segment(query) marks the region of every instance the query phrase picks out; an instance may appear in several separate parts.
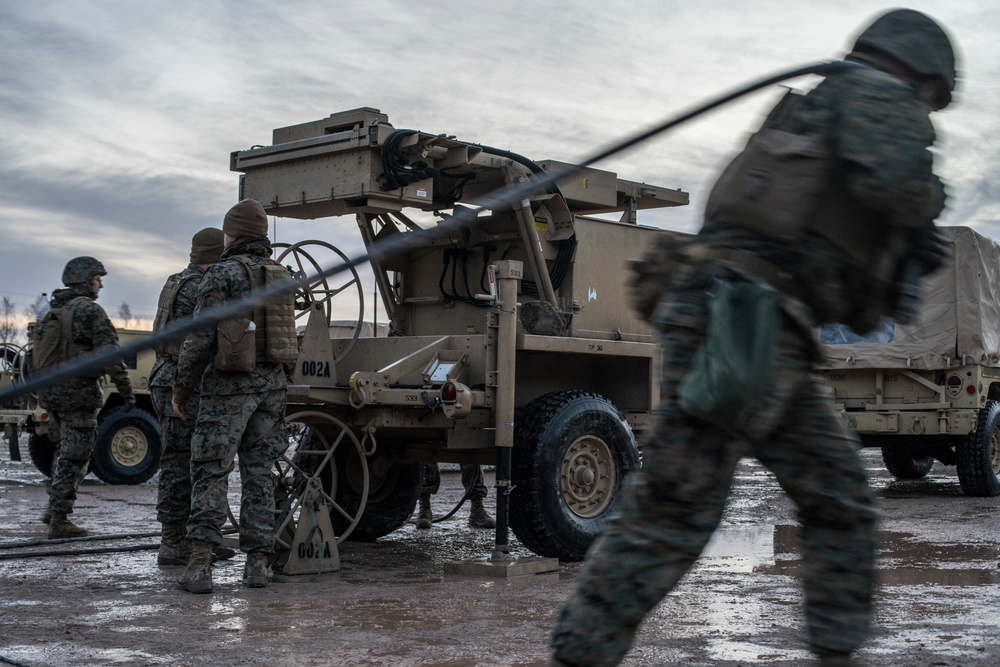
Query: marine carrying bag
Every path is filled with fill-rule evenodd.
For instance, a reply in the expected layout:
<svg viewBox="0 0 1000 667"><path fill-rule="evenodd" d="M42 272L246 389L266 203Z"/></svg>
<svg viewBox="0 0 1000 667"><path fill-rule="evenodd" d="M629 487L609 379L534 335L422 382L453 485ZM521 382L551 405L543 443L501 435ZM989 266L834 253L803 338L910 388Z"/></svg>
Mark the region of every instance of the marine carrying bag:
<svg viewBox="0 0 1000 667"><path fill-rule="evenodd" d="M766 385L771 370L779 319L779 293L766 282L717 280L708 305L709 317L705 340L694 356L691 369L678 386L679 404L683 411L695 417L722 427L737 428L747 423L749 408Z"/></svg>
<svg viewBox="0 0 1000 667"><path fill-rule="evenodd" d="M29 368L33 372L41 371L67 361L86 348L74 345L72 339L72 323L75 307L87 297L80 296L72 299L64 306L51 309L39 324L33 334ZM104 371L100 371L96 377L102 375Z"/></svg>

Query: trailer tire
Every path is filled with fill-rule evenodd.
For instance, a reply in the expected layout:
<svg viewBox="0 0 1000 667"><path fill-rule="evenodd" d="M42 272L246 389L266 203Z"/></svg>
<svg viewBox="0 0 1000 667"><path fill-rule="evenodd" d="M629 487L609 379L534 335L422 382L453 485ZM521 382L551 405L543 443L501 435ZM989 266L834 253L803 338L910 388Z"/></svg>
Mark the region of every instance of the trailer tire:
<svg viewBox="0 0 1000 667"><path fill-rule="evenodd" d="M115 410L106 414L100 419L95 446L90 465L91 469L100 480L111 485L131 485L140 484L150 479L158 470L161 452L161 443L158 423L155 417L140 407L127 410Z"/></svg>
<svg viewBox="0 0 1000 667"><path fill-rule="evenodd" d="M992 497L1000 495L1000 401L988 400L983 408L979 410L976 430L968 435L957 449L957 471L961 487L966 495L977 497Z"/></svg>
<svg viewBox="0 0 1000 667"><path fill-rule="evenodd" d="M362 516L347 539L362 542L372 542L393 532L404 525L412 515L419 496L422 483L420 464L394 461L387 457L376 453L368 462L369 472L369 492ZM340 449L335 454L337 475L335 501L351 515L355 515L361 499L359 453L353 448L344 448L342 455ZM350 524L346 519L337 513L330 513L334 531L338 534Z"/></svg>
<svg viewBox="0 0 1000 667"><path fill-rule="evenodd" d="M30 459L34 465L41 473L47 477L51 477L52 473L56 450L54 443L45 435L30 433L28 439L28 450Z"/></svg>
<svg viewBox="0 0 1000 667"><path fill-rule="evenodd" d="M903 480L914 480L924 478L934 465L934 458L928 455L920 456L915 454L913 448L901 439L882 443L881 449L882 458L886 468L895 478ZM895 441L899 444L891 444Z"/></svg>
<svg viewBox="0 0 1000 667"><path fill-rule="evenodd" d="M573 390L549 393L532 401L519 416L512 455L512 484L510 508L510 525L518 539L535 554L567 561L580 561L621 499L627 474L640 466L640 459L634 436L621 411L607 399L595 393Z"/></svg>

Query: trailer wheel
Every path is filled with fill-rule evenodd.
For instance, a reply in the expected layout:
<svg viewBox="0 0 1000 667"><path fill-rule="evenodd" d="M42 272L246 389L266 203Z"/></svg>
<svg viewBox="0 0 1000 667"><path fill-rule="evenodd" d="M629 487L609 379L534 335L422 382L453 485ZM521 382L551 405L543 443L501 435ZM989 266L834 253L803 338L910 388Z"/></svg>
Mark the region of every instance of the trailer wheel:
<svg viewBox="0 0 1000 667"><path fill-rule="evenodd" d="M595 393L570 390L551 393L532 401L519 416L512 455L512 479L510 523L517 538L536 554L571 561L580 560L621 498L627 474L641 465L634 437L623 415L609 400Z"/></svg>
<svg viewBox="0 0 1000 667"><path fill-rule="evenodd" d="M370 542L393 532L404 525L412 515L419 496L421 485L420 464L395 461L386 456L377 453L367 461L369 472L369 486L367 504L357 526L350 536L350 540ZM337 457L337 502L349 511L359 503L362 480L360 473L361 467L360 455L355 450L347 450ZM334 518L333 524L335 531L339 529L338 518Z"/></svg>
<svg viewBox="0 0 1000 667"><path fill-rule="evenodd" d="M957 472L962 489L967 496L991 497L1000 495L1000 402L988 400L984 408L979 410L976 430L968 435L965 441L961 443L957 449Z"/></svg>
<svg viewBox="0 0 1000 667"><path fill-rule="evenodd" d="M150 479L158 471L161 452L161 442L158 422L152 414L140 408L113 410L100 419L94 452L91 459L90 468L99 479L110 485L131 485L140 484Z"/></svg>
<svg viewBox="0 0 1000 667"><path fill-rule="evenodd" d="M887 470L895 477L902 480L912 480L924 478L931 469L934 463L934 458L926 455L921 456L914 453L914 449L901 438L886 440L880 445L882 458Z"/></svg>
<svg viewBox="0 0 1000 667"><path fill-rule="evenodd" d="M28 448L30 460L41 473L47 477L51 477L56 450L54 443L45 435L41 435L34 433L30 433L28 439Z"/></svg>

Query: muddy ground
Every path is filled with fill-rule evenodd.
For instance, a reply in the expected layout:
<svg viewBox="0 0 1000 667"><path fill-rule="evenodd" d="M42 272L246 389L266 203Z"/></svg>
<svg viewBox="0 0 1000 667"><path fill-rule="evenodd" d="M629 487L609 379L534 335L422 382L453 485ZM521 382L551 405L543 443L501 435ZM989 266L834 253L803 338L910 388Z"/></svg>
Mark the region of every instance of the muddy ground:
<svg viewBox="0 0 1000 667"><path fill-rule="evenodd" d="M547 635L580 567L563 563L557 572L519 577L467 576L446 572L446 563L489 555L494 532L469 529L466 509L428 531L416 531L412 523L373 544L348 542L340 547L340 572L300 577L254 590L241 586L243 555L215 565L215 593L196 596L176 589L173 582L182 568L156 566L153 537L12 549L12 544L46 537L38 518L46 499L45 478L27 462L11 462L3 451L0 462L0 665L273 666L543 666L547 658ZM962 494L953 470L937 464L925 481L895 482L883 471L877 450L864 451L884 512L874 636L860 654L860 664L883 667L999 665L1000 661L1000 571L999 498L968 498ZM625 665L743 666L812 664L803 644L802 603L795 556L793 511L769 473L752 461L744 462L722 526L701 562L647 620ZM74 519L98 534L149 533L155 530L155 480L135 487L108 486L89 476L83 484ZM442 492L434 499L435 511L444 513L462 496L458 471L445 471ZM109 547L138 549L110 553L29 557L26 552ZM515 542L514 555L531 555Z"/></svg>

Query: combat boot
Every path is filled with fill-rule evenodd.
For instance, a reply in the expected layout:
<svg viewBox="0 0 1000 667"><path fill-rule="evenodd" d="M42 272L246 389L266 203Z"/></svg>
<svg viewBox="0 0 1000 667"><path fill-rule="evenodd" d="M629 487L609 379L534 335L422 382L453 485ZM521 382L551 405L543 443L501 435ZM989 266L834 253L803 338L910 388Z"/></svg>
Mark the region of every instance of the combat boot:
<svg viewBox="0 0 1000 667"><path fill-rule="evenodd" d="M421 495L419 501L419 510L415 525L417 529L428 529L432 527L433 519L433 515L430 502L430 495Z"/></svg>
<svg viewBox="0 0 1000 667"><path fill-rule="evenodd" d="M471 499L472 505L468 521L469 526L478 529L491 529L496 527L496 522L488 513L485 508L482 498L475 497Z"/></svg>
<svg viewBox="0 0 1000 667"><path fill-rule="evenodd" d="M243 576L243 581L246 586L252 588L262 588L268 586L268 575L267 571L269 556L265 551L250 551L247 555Z"/></svg>
<svg viewBox="0 0 1000 667"><path fill-rule="evenodd" d="M190 542L185 539L185 522L169 522L162 524L161 533L161 540L157 560L158 565L185 565L190 561L191 551Z"/></svg>
<svg viewBox="0 0 1000 667"><path fill-rule="evenodd" d="M44 524L49 524L51 520L51 510L48 508L46 508L41 516L39 520Z"/></svg>
<svg viewBox="0 0 1000 667"><path fill-rule="evenodd" d="M210 543L196 540L191 542L191 556L186 569L177 582L178 587L193 593L212 593L212 554L213 548Z"/></svg>
<svg viewBox="0 0 1000 667"><path fill-rule="evenodd" d="M826 655L820 656L820 667L856 667L857 663L852 658L850 653L835 653Z"/></svg>
<svg viewBox="0 0 1000 667"><path fill-rule="evenodd" d="M88 534L87 530L77 526L70 521L67 517L67 513L52 511L48 531L48 539L69 538L81 537Z"/></svg>

